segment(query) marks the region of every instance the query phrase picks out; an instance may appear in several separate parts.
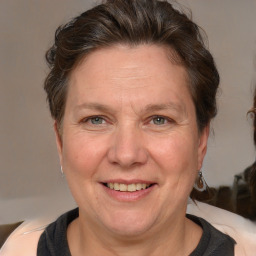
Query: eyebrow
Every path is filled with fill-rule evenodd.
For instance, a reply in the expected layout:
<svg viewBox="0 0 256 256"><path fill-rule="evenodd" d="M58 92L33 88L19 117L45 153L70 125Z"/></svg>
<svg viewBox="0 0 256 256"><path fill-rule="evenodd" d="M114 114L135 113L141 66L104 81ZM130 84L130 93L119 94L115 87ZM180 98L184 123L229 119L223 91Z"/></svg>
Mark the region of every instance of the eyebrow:
<svg viewBox="0 0 256 256"><path fill-rule="evenodd" d="M146 112L158 111L163 110L174 109L176 111L181 112L185 112L185 106L183 105L172 102L169 102L165 104L150 104L146 106L145 111Z"/></svg>
<svg viewBox="0 0 256 256"><path fill-rule="evenodd" d="M112 113L113 109L103 104L97 103L82 103L84 104L77 105L75 108L75 110L87 109L98 110L98 111L107 112L111 111Z"/></svg>
<svg viewBox="0 0 256 256"><path fill-rule="evenodd" d="M178 112L186 112L186 110L185 105L172 102L167 102L169 103L159 104L147 104L145 108L140 111L145 113L150 112L173 109ZM84 103L76 106L75 109L76 110L78 111L82 109L86 109L97 110L103 112L114 112L118 111L114 109L109 107L109 106L99 103L95 103L91 102L93 103Z"/></svg>

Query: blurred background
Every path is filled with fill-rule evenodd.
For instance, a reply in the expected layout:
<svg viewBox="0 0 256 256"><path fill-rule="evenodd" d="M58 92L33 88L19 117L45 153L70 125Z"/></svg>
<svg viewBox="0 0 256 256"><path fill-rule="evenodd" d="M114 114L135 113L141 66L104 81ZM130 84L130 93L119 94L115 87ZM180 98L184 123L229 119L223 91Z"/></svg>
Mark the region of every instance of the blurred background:
<svg viewBox="0 0 256 256"><path fill-rule="evenodd" d="M54 34L57 27L100 1L84 0L0 0L0 7L0 224L8 223L36 217L47 214L58 214L76 206L68 190L65 179L61 177L53 130L53 125L46 102L46 96L43 90L43 82L48 70L43 56L53 42ZM203 28L208 36L209 48L215 59L221 78L220 90L218 94L218 106L219 112L212 124L212 131L209 141L208 152L204 163L203 172L208 185L217 187L221 185L233 185L234 175L242 171L255 160L255 152L253 144L252 123L246 114L252 105L256 74L255 60L256 52L256 0L183 0L179 2L192 10L193 20Z"/></svg>

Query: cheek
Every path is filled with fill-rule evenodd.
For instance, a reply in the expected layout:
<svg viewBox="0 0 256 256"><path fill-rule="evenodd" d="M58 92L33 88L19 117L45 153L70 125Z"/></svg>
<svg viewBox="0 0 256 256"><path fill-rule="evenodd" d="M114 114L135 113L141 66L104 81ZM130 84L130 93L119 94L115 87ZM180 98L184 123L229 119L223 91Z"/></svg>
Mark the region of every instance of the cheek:
<svg viewBox="0 0 256 256"><path fill-rule="evenodd" d="M164 140L158 141L158 147L152 147L152 156L157 164L159 168L160 173L163 178L161 182L162 187L165 191L166 194L172 194L172 196L166 198L168 204L175 204L175 201L181 198L186 201L190 193L195 180L197 168L197 144L192 136L182 136L179 134L172 134L175 136L166 137Z"/></svg>
<svg viewBox="0 0 256 256"><path fill-rule="evenodd" d="M66 140L63 143L63 150L62 154L63 160L63 166L67 182L68 182L69 188L76 202L79 206L86 205L88 211L91 206L91 199L94 198L96 199L97 195L94 192L93 181L97 181L97 177L99 168L104 158L107 143L100 143L99 139L93 138L81 134L77 134L74 136L65 136Z"/></svg>
<svg viewBox="0 0 256 256"><path fill-rule="evenodd" d="M162 168L169 172L178 173L190 171L193 171L193 168L196 168L197 162L197 149L196 144L193 137L181 136L176 135L178 134L173 135L163 138L157 141L151 140L151 155L155 162L164 167Z"/></svg>
<svg viewBox="0 0 256 256"><path fill-rule="evenodd" d="M78 175L89 176L96 170L98 165L102 162L106 151L106 147L108 144L103 141L96 138L90 138L89 136L85 136L81 134L81 135L72 136L72 138L66 138L66 141L63 142L63 164L66 168L68 172Z"/></svg>
<svg viewBox="0 0 256 256"><path fill-rule="evenodd" d="M182 206L183 208L187 203L187 199L192 189L195 179L196 175L197 157L197 151L196 142L192 136L184 136L178 133L172 136L168 136L162 140L158 140L158 144L152 145L151 148L151 157L155 159L152 160L157 164L157 168L160 174L160 184L162 196L163 204L163 211L167 215L175 209Z"/></svg>

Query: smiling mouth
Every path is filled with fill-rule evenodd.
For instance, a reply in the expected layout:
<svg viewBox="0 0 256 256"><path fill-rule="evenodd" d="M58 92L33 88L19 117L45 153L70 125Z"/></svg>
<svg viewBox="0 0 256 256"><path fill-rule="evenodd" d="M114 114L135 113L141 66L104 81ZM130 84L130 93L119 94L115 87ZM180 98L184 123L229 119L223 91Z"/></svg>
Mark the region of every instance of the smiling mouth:
<svg viewBox="0 0 256 256"><path fill-rule="evenodd" d="M138 183L129 184L117 183L104 183L102 184L112 190L123 192L133 192L147 189L155 184Z"/></svg>

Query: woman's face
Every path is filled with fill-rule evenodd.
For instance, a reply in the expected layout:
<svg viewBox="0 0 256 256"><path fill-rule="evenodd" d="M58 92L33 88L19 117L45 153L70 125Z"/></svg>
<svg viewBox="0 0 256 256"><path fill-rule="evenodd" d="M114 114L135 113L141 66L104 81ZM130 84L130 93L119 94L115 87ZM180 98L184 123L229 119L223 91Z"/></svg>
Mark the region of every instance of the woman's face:
<svg viewBox="0 0 256 256"><path fill-rule="evenodd" d="M208 129L199 134L197 127L195 109L192 99L187 86L187 74L183 67L172 63L165 48L152 45L143 45L135 47L121 45L98 50L90 54L71 74L63 123L62 138L57 137L58 148L61 162L72 193L80 209L80 217L85 219L87 224L99 230L106 230L120 234L131 235L140 234L166 226L169 222L184 219L187 201L197 173L201 166L206 149Z"/></svg>

